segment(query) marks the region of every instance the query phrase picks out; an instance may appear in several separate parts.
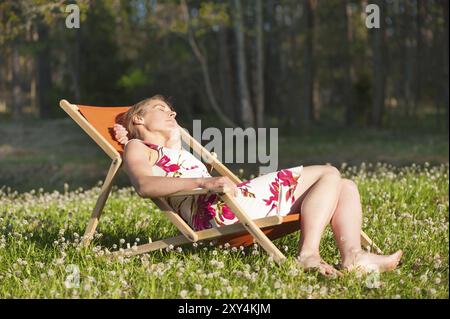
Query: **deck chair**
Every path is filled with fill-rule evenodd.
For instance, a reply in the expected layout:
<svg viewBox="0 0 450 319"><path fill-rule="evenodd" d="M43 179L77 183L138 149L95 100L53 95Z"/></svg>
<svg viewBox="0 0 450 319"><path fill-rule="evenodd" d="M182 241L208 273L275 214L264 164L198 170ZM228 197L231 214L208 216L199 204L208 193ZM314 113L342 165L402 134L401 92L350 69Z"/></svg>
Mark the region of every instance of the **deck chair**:
<svg viewBox="0 0 450 319"><path fill-rule="evenodd" d="M113 253L116 255L132 256L166 248L170 246L174 247L199 241L210 240L216 240L218 245L227 243L231 246L249 246L256 242L278 263L283 261L285 257L281 251L275 246L272 240L293 232L299 230L300 213L291 214L284 217L278 216L272 216L251 220L232 195L223 189L209 190L203 188L173 193L166 197L216 193L228 205L240 222L236 224L198 231L194 231L178 214L174 212L163 198L155 198L151 199L157 206L178 229L181 234L175 237L163 239ZM113 125L119 121L121 115L129 109L129 107L107 107L78 105L72 104L65 100L60 100L60 106L97 144L112 160L110 167L103 184L83 237L83 244L88 246L92 239L107 199L110 193L114 178L122 164L123 146L114 139ZM185 144L191 148L208 166L222 176L228 176L234 183L241 183L240 179L219 161L214 154L208 151L185 130L181 129L181 137ZM361 231L361 238L364 246L370 246L378 252L382 252L365 233Z"/></svg>

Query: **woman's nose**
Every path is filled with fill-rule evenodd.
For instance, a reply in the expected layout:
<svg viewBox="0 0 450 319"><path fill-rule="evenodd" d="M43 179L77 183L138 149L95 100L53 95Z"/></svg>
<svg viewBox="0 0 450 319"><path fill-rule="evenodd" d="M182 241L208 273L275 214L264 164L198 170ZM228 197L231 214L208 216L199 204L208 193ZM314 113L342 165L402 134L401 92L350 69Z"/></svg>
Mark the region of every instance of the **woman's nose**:
<svg viewBox="0 0 450 319"><path fill-rule="evenodd" d="M175 117L177 113L175 111L171 111L169 114L169 116L175 118Z"/></svg>

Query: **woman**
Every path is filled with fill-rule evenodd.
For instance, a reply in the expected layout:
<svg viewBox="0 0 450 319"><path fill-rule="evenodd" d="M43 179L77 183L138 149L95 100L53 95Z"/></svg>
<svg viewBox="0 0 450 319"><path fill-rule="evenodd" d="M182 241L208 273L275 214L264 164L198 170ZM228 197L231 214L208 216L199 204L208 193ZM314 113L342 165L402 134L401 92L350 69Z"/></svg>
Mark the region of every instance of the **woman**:
<svg viewBox="0 0 450 319"><path fill-rule="evenodd" d="M124 154L124 167L137 193L142 197L162 197L175 192L197 188L213 189L219 187L229 188L252 219L275 214L283 216L292 212L301 212L301 233L298 251L298 260L301 266L306 269L317 268L323 275L336 275L338 270L322 260L319 251L320 241L325 227L330 223L342 258L341 267L347 270L356 269L364 272L373 271L388 271L396 268L402 255L400 250L391 255L377 255L361 250L360 235L362 220L362 209L358 189L353 181L341 177L339 171L334 167L326 165L299 166L263 175L237 185L225 177L211 177L203 163L190 153L182 148L179 127L175 118L176 113L170 103L161 95L157 95L136 104L125 113L122 122L124 126L115 124L116 140L125 145ZM168 198L170 206L196 230L231 224L238 221L232 212L216 194Z"/></svg>

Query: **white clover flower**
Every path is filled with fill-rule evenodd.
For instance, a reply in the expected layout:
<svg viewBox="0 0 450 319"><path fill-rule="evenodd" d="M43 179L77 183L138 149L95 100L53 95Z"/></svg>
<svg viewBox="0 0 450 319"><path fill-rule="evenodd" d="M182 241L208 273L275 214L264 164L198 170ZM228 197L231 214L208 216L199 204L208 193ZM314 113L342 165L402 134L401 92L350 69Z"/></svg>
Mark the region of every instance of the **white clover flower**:
<svg viewBox="0 0 450 319"><path fill-rule="evenodd" d="M200 284L196 284L195 283L194 288L197 292L201 291L202 287Z"/></svg>
<svg viewBox="0 0 450 319"><path fill-rule="evenodd" d="M180 297L184 299L187 298L188 294L188 291L186 290L181 290L180 293Z"/></svg>

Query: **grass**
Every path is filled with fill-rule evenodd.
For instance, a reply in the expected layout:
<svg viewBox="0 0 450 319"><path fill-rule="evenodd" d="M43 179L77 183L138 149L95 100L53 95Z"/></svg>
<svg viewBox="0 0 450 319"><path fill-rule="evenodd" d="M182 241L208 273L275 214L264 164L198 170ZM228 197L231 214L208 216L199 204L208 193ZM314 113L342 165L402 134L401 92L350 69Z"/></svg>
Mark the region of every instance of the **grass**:
<svg viewBox="0 0 450 319"><path fill-rule="evenodd" d="M115 250L174 235L178 232L150 201L139 198L129 186L128 177L120 172L110 198L107 203L93 245L83 249L79 244L109 165L107 157L74 122L67 118L55 120L28 120L17 122L0 120L0 298L383 298L448 298L449 198L448 135L429 131L391 129L358 131L331 127L316 129L307 134L279 135L279 168L305 165L330 163L338 167L343 175L356 181L360 190L364 215L364 230L387 254L402 248L404 254L400 268L394 272L361 276L350 272L342 278L328 280L315 273L305 273L297 265L295 259L299 234L295 233L275 241L289 259L279 267L257 246L245 249L211 246L209 242L156 252L137 257L114 260L105 257ZM337 265L339 257L331 231L327 228L321 246L321 253L326 261ZM243 178L256 174L255 166L229 165L232 170L244 169Z"/></svg>
<svg viewBox="0 0 450 319"><path fill-rule="evenodd" d="M289 259L279 267L257 246L242 250L212 246L208 242L155 252L136 257L113 260L105 257L115 250L176 234L176 230L150 201L139 199L130 187L115 187L108 201L93 244L86 249L78 245L101 185L89 189L75 188L67 184L64 191L45 192L42 188L22 193L5 186L0 190L0 298L313 298L448 298L449 216L448 183L449 167L448 163L437 165L412 165L399 168L389 164L363 164L356 166L340 165L341 173L357 182L361 195L364 214L363 229L387 254L401 248L405 252L400 267L391 273L363 275L348 273L342 278L328 280L315 273L305 273L296 265L295 256L299 234L295 233L275 241ZM339 258L331 232L327 228L321 247L323 259L337 265Z"/></svg>

